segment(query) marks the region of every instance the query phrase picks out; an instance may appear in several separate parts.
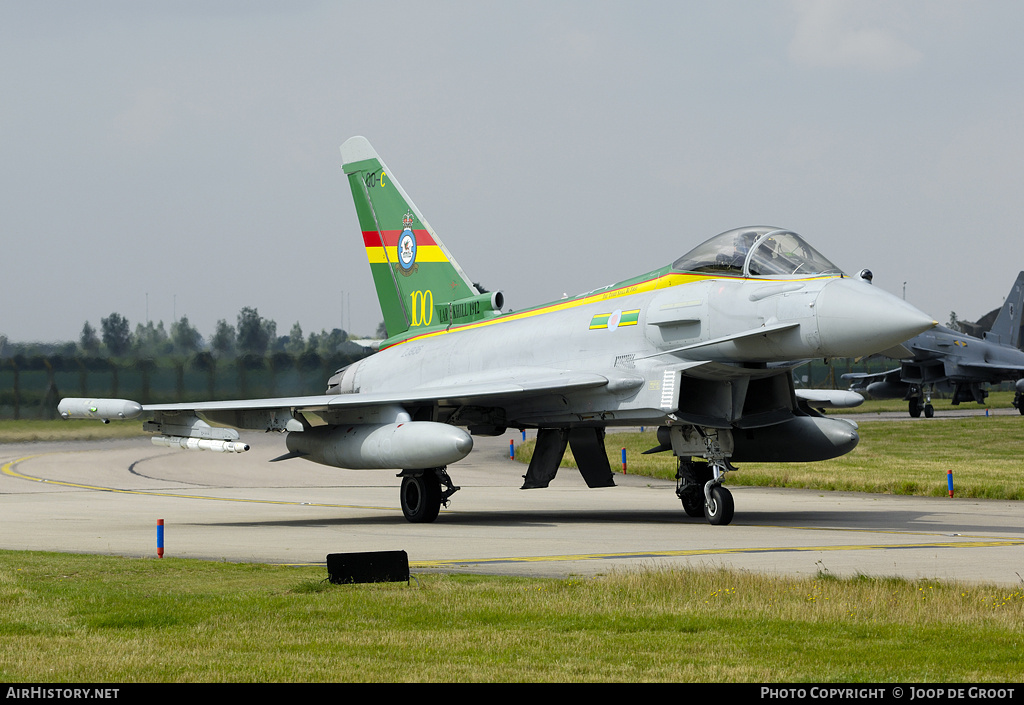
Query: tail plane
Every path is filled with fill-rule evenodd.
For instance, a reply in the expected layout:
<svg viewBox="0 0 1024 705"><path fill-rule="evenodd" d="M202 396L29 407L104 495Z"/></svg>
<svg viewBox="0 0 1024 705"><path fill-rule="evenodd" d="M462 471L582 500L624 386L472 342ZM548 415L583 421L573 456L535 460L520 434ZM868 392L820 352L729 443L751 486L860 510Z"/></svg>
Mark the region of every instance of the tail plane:
<svg viewBox="0 0 1024 705"><path fill-rule="evenodd" d="M389 339L402 335L498 315L502 304L501 294L482 294L467 276L367 140L357 135L347 140L340 148L344 172L348 178L368 259Z"/></svg>

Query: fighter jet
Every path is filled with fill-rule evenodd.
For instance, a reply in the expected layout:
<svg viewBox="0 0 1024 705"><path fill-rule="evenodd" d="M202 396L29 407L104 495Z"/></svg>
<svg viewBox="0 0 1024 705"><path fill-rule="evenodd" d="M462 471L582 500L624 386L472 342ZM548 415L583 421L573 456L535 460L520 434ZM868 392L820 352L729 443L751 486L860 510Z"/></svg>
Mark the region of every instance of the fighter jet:
<svg viewBox="0 0 1024 705"><path fill-rule="evenodd" d="M862 391L875 398L897 398L907 400L910 417L918 418L922 412L929 418L935 415L931 397L937 391L952 393L952 405L973 401L982 404L988 395L985 385L1014 380L1016 392L1012 405L1024 415L1024 351L1020 350L1022 314L1024 307L1024 270L1018 275L990 330L981 339L941 326L920 334L884 354L902 360L899 368L880 373L848 373L841 376L852 381L851 390Z"/></svg>
<svg viewBox="0 0 1024 705"><path fill-rule="evenodd" d="M401 507L409 522L432 522L457 489L446 468L469 455L475 435L499 435L509 429L537 429L537 444L522 489L547 487L569 446L588 487L615 485L603 441L607 427L658 426L661 443L678 457L677 494L687 512L719 525L732 521L735 502L721 481L736 461L814 461L843 455L859 442L855 424L818 413L818 408L859 404L861 396L845 391L807 393L793 389L792 368L804 359L865 355L883 350L935 325L931 318L900 299L843 272L794 232L776 227L746 227L719 234L662 267L619 282L545 304L509 311L501 292L483 292L475 286L366 139L354 136L341 146L341 156L388 335L376 353L335 372L321 396L150 405L119 399L63 399L58 408L64 418L124 419L153 415L144 425L157 445L234 452L247 450L234 428L286 432L288 455L340 468L399 470ZM664 240L649 236L643 242L652 249L664 247Z"/></svg>

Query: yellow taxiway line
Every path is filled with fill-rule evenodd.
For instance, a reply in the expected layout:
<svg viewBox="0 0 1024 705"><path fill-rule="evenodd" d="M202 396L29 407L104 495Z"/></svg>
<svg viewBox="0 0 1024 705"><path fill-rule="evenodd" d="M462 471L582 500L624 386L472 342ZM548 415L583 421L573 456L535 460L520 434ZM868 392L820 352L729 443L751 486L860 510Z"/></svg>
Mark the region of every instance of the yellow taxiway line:
<svg viewBox="0 0 1024 705"><path fill-rule="evenodd" d="M388 511L399 511L399 508L372 506L322 503L301 501L290 501L209 496L168 491L134 490L92 485L54 480L26 475L15 471L13 467L23 462L43 455L30 455L8 462L0 466L0 473L14 478L60 486L110 493L175 498L242 503L340 508L369 509Z"/></svg>
<svg viewBox="0 0 1024 705"><path fill-rule="evenodd" d="M421 561L414 562L417 567L447 567L479 565L572 561L636 558L670 558L702 556L771 553L911 549L934 548L978 548L1024 546L1024 540L991 540L979 539L962 542L928 542L904 544L864 544L776 547L717 548L680 550L603 553L511 557L476 559L456 559Z"/></svg>

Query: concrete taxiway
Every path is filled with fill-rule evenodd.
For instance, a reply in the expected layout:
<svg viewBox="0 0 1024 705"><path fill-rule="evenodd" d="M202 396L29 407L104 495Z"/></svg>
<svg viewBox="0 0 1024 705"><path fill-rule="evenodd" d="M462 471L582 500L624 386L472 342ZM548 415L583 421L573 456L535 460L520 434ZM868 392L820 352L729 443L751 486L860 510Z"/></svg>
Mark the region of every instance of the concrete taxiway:
<svg viewBox="0 0 1024 705"><path fill-rule="evenodd" d="M719 528L686 516L669 482L616 474L617 487L589 490L575 471L564 469L547 490L519 490L526 467L508 459L510 437L478 438L472 455L448 470L459 490L434 524L412 525L404 520L398 502L399 481L393 472L336 470L300 460L267 462L286 452L280 435L246 435L254 450L238 455L156 448L145 438L126 441L0 445L0 548L155 557L157 519L165 521L165 556L234 561L323 564L328 553L405 549L413 569L501 574L561 576L686 566L719 567L802 576L819 574L893 576L1020 585L1024 571L1024 504L1009 501L907 497L731 486L737 507L733 524Z"/></svg>

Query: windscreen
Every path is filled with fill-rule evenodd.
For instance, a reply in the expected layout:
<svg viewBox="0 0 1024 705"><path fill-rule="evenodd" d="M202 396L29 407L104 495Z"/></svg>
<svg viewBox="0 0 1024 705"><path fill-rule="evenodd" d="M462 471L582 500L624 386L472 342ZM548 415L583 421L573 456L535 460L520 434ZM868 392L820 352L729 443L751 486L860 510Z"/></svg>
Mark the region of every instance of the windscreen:
<svg viewBox="0 0 1024 705"><path fill-rule="evenodd" d="M716 236L696 247L673 264L674 270L708 273L718 273L747 276L841 274L841 270L813 248L800 236L794 232L765 226L734 229Z"/></svg>

